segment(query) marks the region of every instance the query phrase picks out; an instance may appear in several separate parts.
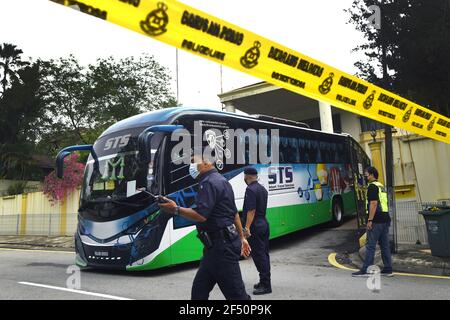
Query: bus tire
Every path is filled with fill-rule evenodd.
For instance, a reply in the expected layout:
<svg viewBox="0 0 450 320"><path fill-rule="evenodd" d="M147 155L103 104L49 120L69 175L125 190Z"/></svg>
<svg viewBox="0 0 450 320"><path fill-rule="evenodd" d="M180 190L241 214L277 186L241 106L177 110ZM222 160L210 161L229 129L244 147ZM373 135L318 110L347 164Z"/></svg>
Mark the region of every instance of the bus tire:
<svg viewBox="0 0 450 320"><path fill-rule="evenodd" d="M337 227L342 225L344 220L344 213L342 201L339 197L337 197L333 199L332 204L332 221L331 223L332 227Z"/></svg>

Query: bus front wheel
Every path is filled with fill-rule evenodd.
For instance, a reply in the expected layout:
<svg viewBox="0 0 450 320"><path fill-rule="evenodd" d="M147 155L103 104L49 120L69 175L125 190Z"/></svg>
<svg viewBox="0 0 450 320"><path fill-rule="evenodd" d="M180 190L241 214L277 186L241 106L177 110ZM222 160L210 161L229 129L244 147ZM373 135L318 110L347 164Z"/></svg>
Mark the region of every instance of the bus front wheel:
<svg viewBox="0 0 450 320"><path fill-rule="evenodd" d="M340 198L334 198L332 204L332 221L331 225L334 227L337 227L342 225L344 220L343 218L344 214L342 202Z"/></svg>

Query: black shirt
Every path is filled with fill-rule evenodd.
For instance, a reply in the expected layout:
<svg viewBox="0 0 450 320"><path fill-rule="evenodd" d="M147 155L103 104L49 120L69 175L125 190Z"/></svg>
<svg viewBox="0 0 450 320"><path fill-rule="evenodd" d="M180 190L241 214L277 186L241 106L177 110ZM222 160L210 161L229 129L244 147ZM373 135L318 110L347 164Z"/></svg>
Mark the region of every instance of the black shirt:
<svg viewBox="0 0 450 320"><path fill-rule="evenodd" d="M377 186L373 184L369 184L367 194L367 200L368 204L367 211L369 214L370 202L373 201L377 201L377 208L376 213L373 220L374 223L387 223L391 221L389 213L383 213L381 209L381 205L379 199L379 190Z"/></svg>
<svg viewBox="0 0 450 320"><path fill-rule="evenodd" d="M244 200L243 209L243 217L246 217L248 211L255 210L255 218L260 217L265 217L266 213L267 205L268 193L266 189L260 184L256 180L247 186Z"/></svg>
<svg viewBox="0 0 450 320"><path fill-rule="evenodd" d="M235 203L235 199L233 190L228 180L214 169L213 169L200 176L199 186L196 201L196 211L207 219L205 222L196 224L199 229L209 232L215 232L233 224L237 210Z"/></svg>

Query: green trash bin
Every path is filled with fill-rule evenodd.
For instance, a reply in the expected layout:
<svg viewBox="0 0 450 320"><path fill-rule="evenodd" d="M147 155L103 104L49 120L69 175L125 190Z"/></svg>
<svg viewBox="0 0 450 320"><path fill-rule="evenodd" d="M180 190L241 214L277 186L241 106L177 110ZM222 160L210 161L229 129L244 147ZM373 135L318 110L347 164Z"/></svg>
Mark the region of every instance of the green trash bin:
<svg viewBox="0 0 450 320"><path fill-rule="evenodd" d="M450 257L450 207L434 207L418 212L424 217L426 224L428 239L431 250L432 256L446 257Z"/></svg>

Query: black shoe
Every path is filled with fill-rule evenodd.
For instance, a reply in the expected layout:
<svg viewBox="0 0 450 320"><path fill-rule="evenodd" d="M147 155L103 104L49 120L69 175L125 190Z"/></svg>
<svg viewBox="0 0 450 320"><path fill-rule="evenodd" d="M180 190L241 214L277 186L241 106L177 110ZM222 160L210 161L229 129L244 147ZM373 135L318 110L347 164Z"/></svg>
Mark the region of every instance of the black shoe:
<svg viewBox="0 0 450 320"><path fill-rule="evenodd" d="M272 293L272 289L267 287L261 286L260 287L254 290L253 293L255 295L259 295L268 294Z"/></svg>
<svg viewBox="0 0 450 320"><path fill-rule="evenodd" d="M256 289L257 289L261 287L263 285L259 282L253 286L255 290Z"/></svg>
<svg viewBox="0 0 450 320"><path fill-rule="evenodd" d="M379 273L383 276L388 277L393 277L394 275L392 271L383 270Z"/></svg>
<svg viewBox="0 0 450 320"><path fill-rule="evenodd" d="M370 275L370 274L364 271L357 271L359 272L352 273L352 277L369 277Z"/></svg>

